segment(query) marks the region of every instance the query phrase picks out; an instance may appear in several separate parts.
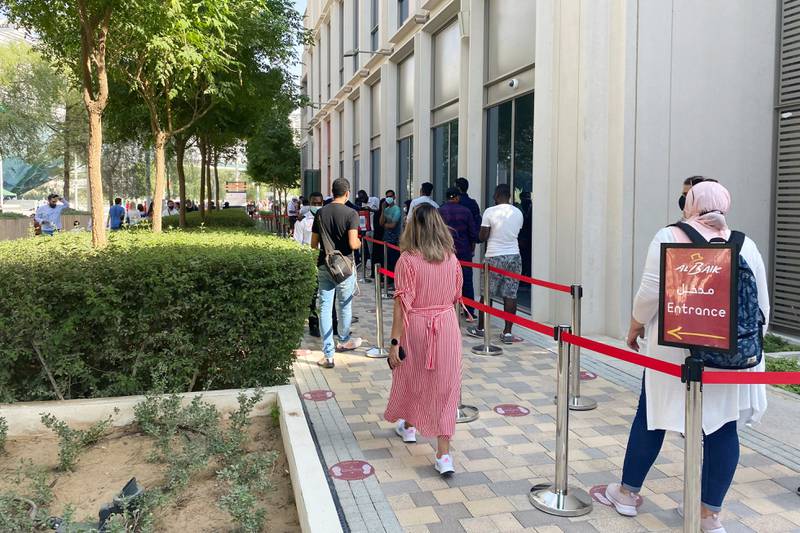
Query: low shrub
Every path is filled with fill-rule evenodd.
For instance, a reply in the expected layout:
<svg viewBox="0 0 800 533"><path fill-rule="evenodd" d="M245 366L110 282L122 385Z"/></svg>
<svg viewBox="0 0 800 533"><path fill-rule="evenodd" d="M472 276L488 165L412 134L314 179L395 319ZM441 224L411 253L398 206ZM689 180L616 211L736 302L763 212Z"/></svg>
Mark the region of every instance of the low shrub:
<svg viewBox="0 0 800 533"><path fill-rule="evenodd" d="M771 372L800 372L800 365L796 359L775 357L766 357L766 371ZM778 387L788 391L800 394L800 385L777 385Z"/></svg>
<svg viewBox="0 0 800 533"><path fill-rule="evenodd" d="M800 351L800 345L795 344L788 341L782 337L771 333L764 336L764 353L776 353L785 352Z"/></svg>
<svg viewBox="0 0 800 533"><path fill-rule="evenodd" d="M18 219L29 218L29 217L25 215L20 213L8 212L4 212L0 211L0 219Z"/></svg>
<svg viewBox="0 0 800 533"><path fill-rule="evenodd" d="M255 226L255 221L249 217L244 209L230 208L231 209L213 210L205 212L205 218L201 217L201 213L197 211L190 212L186 214L186 220L187 228L251 228ZM162 224L164 228L172 227L175 228L179 227L179 216L170 216L162 218Z"/></svg>
<svg viewBox="0 0 800 533"><path fill-rule="evenodd" d="M91 248L89 234L66 233L51 239L27 239L0 243L0 401L14 401L90 397L275 385L286 383L291 374L292 352L298 347L315 283L314 254L290 241L258 234L227 231L187 232L174 231L158 235L144 232L112 232L107 247L100 252Z"/></svg>

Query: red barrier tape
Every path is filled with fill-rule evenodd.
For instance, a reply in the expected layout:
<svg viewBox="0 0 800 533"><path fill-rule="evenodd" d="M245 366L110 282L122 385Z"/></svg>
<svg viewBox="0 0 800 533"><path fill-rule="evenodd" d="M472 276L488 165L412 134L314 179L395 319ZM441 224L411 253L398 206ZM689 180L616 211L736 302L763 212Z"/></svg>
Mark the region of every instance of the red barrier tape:
<svg viewBox="0 0 800 533"><path fill-rule="evenodd" d="M379 271L380 274L390 278L393 279L395 279L395 274L392 272L383 268L379 269Z"/></svg>
<svg viewBox="0 0 800 533"><path fill-rule="evenodd" d="M492 272L524 282L533 285L539 286L560 292L571 293L572 291L571 287L564 285L537 279L525 276L491 266L488 268Z"/></svg>
<svg viewBox="0 0 800 533"><path fill-rule="evenodd" d="M566 342L606 356L625 361L676 377L681 378L681 366L656 359L630 351L617 348L595 341L568 333L564 333L562 338Z"/></svg>
<svg viewBox="0 0 800 533"><path fill-rule="evenodd" d="M777 385L800 384L800 372L753 372L731 371L704 371L702 381L706 384L766 384Z"/></svg>
<svg viewBox="0 0 800 533"><path fill-rule="evenodd" d="M463 298L464 305L470 306L494 316L526 328L552 337L554 332L553 327L540 323L485 305L484 304L468 298Z"/></svg>
<svg viewBox="0 0 800 533"><path fill-rule="evenodd" d="M483 265L482 264L465 261L459 261L462 267L472 268L477 269L482 269Z"/></svg>

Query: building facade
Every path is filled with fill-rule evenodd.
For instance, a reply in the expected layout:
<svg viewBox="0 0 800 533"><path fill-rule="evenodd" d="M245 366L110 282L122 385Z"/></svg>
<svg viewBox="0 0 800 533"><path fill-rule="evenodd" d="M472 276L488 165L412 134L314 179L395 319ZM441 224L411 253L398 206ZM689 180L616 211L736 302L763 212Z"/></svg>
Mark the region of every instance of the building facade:
<svg viewBox="0 0 800 533"><path fill-rule="evenodd" d="M305 18L315 42L304 50L301 88L311 104L301 112L304 186L328 194L332 180L344 176L376 197L393 188L402 200L416 196L421 182L432 181L437 201L459 175L470 179L470 195L486 208L497 183L509 183L528 223L520 241L527 273L539 278L584 286L584 331L618 336L625 331L649 243L658 229L680 218L677 202L685 176L715 175L731 190L734 205L729 222L752 237L771 266L776 255L775 240L780 190L774 187L780 115L776 96L786 5L792 1L714 0L664 0L659 2L620 0L310 0ZM569 319L569 298L537 288L523 292L521 299L536 320L555 322ZM775 320L788 329L800 326L790 312Z"/></svg>

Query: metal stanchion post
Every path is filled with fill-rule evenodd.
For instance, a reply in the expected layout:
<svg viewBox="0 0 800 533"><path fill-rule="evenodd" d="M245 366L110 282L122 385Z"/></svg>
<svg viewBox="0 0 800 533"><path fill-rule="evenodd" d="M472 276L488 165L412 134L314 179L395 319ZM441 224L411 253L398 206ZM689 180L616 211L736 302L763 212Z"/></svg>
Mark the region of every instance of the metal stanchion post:
<svg viewBox="0 0 800 533"><path fill-rule="evenodd" d="M457 412L456 423L467 423L476 420L479 416L479 411L477 407L463 404L463 358L462 359L462 390L460 390L459 402ZM461 306L459 301L455 305L455 309L457 320L459 323L459 330L461 325Z"/></svg>
<svg viewBox="0 0 800 533"><path fill-rule="evenodd" d="M388 269L388 243L384 242L383 247L383 258L384 260L383 265ZM385 299L393 299L389 292L389 285L387 280L384 284L384 288L383 297Z"/></svg>
<svg viewBox="0 0 800 533"><path fill-rule="evenodd" d="M368 246L362 236L361 261L361 277L358 281L361 283L370 283L373 281L368 278L367 273L367 262L365 250Z"/></svg>
<svg viewBox="0 0 800 533"><path fill-rule="evenodd" d="M682 380L686 385L685 414L684 493L684 533L694 533L700 529L701 513L701 465L703 449L702 438L702 385L703 363L701 359L690 356L686 359L682 369Z"/></svg>
<svg viewBox="0 0 800 533"><path fill-rule="evenodd" d="M383 321L383 301L381 293L381 281L380 264L375 264L374 268L375 280L376 327L376 346L367 351L366 355L371 358L388 358L388 351L384 348Z"/></svg>
<svg viewBox="0 0 800 533"><path fill-rule="evenodd" d="M580 374L581 376L580 359L580 347L575 345L570 345L571 354L570 383L569 410L584 411L595 409L597 405L596 401L582 396L580 391L581 385ZM572 305L572 331L574 335L581 336L581 314L582 288L580 285L571 285Z"/></svg>
<svg viewBox="0 0 800 533"><path fill-rule="evenodd" d="M538 509L549 514L560 516L580 516L588 513L593 509L592 499L585 490L568 487L568 429L569 411L568 406L570 354L570 350L563 339L563 334L569 331L569 326L562 325L555 328L555 336L558 343L558 390L556 432L556 459L555 484L548 483L535 485L530 491L529 498L532 504Z"/></svg>
<svg viewBox="0 0 800 533"><path fill-rule="evenodd" d="M490 344L491 332L491 315L483 310L484 322L483 344L472 347L472 353L478 355L484 355L495 356L504 353L501 347ZM489 264L484 259L483 271L482 298L484 305L491 307L491 299L490 295Z"/></svg>

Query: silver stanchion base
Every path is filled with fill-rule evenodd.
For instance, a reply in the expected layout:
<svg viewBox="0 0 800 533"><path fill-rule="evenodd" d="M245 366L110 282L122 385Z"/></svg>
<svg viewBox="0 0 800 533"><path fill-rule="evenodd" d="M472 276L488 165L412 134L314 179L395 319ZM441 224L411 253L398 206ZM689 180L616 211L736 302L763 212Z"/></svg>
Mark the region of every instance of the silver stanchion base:
<svg viewBox="0 0 800 533"><path fill-rule="evenodd" d="M378 347L374 347L366 352L367 357L374 358L388 358L388 351L382 348Z"/></svg>
<svg viewBox="0 0 800 533"><path fill-rule="evenodd" d="M597 408L597 402L591 399L581 396L577 397L573 396L570 399L568 406L569 409L575 411L585 411L592 410Z"/></svg>
<svg viewBox="0 0 800 533"><path fill-rule="evenodd" d="M478 355L492 356L496 356L502 354L503 352L502 348L493 345L489 345L487 349L483 344L479 345L473 346L471 350L473 354Z"/></svg>
<svg viewBox="0 0 800 533"><path fill-rule="evenodd" d="M582 516L592 511L593 505L591 497L587 492L581 489L569 488L566 493L557 492L553 484L537 484L531 490L529 496L530 502L538 509L546 513L558 516L569 517Z"/></svg>
<svg viewBox="0 0 800 533"><path fill-rule="evenodd" d="M457 415L456 423L466 423L471 422L475 420L479 417L479 411L477 407L466 405L459 405Z"/></svg>

